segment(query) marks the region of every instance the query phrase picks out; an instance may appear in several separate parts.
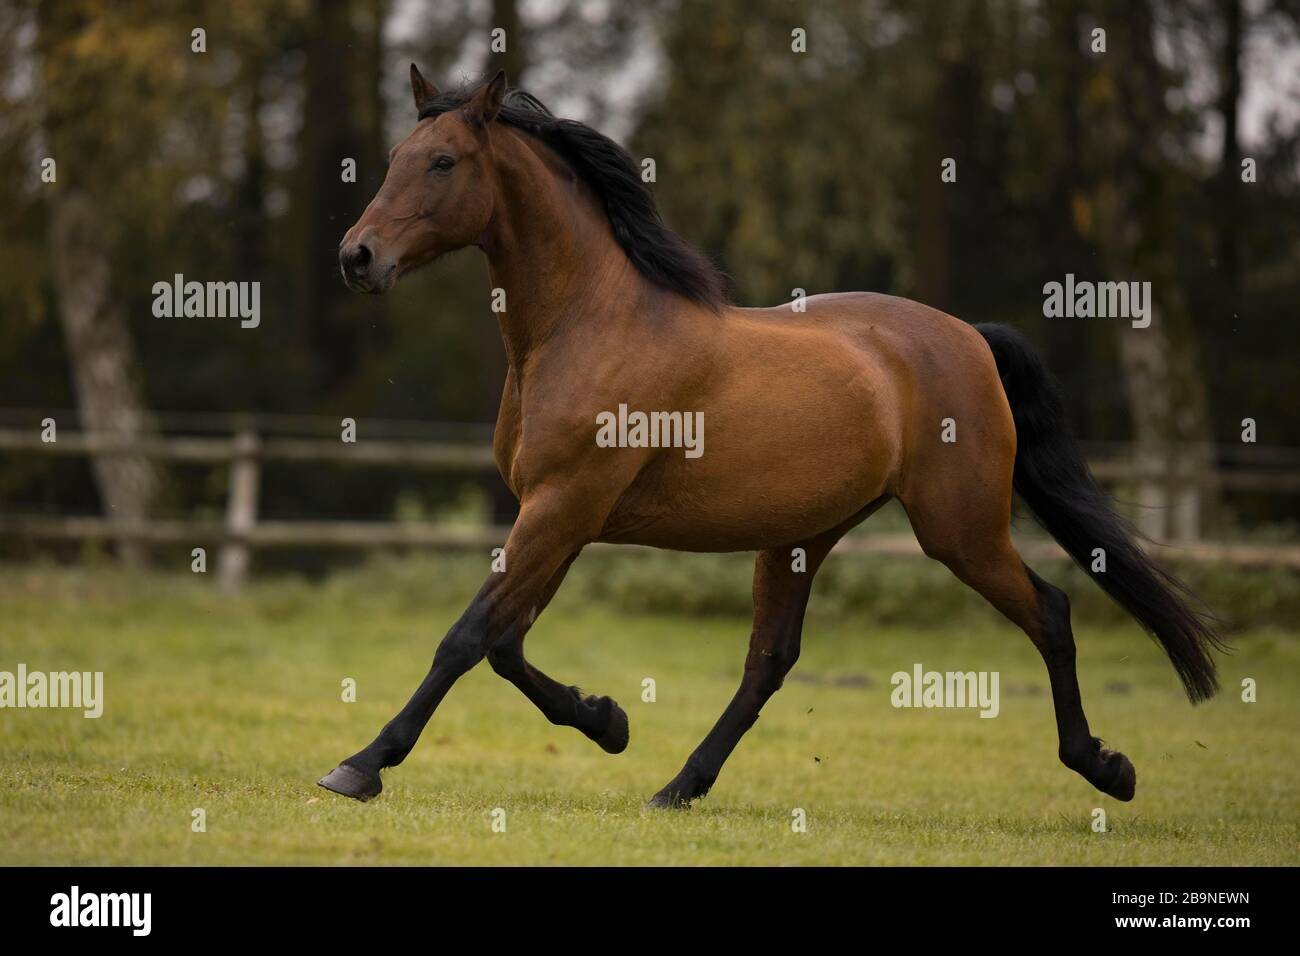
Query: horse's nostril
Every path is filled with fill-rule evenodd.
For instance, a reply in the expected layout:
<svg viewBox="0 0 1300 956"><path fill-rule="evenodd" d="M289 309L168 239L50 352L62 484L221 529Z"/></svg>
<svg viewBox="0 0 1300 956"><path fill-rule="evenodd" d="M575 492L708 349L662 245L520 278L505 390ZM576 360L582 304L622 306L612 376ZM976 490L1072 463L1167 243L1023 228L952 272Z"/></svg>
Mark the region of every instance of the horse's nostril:
<svg viewBox="0 0 1300 956"><path fill-rule="evenodd" d="M350 277L361 278L368 272L373 260L372 254L368 247L363 244L359 244L349 249L344 249L341 255L343 268Z"/></svg>

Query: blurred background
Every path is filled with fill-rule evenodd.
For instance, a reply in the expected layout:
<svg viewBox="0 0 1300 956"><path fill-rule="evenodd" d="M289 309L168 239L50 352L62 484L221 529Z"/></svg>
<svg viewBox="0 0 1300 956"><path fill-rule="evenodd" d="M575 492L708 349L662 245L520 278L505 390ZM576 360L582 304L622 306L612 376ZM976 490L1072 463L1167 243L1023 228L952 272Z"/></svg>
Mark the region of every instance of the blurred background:
<svg viewBox="0 0 1300 956"><path fill-rule="evenodd" d="M200 544L231 589L250 571L316 573L393 548L473 549L477 573L515 511L487 451L505 370L481 255L466 250L412 276L383 298L349 294L338 277L337 244L383 180L387 150L414 125L407 63L445 88L499 68L561 115L584 120L656 163L655 190L667 223L722 264L739 305L784 303L793 291L874 290L909 296L973 322L1010 322L1037 342L1062 380L1072 421L1102 478L1146 532L1211 577L1244 574L1242 613L1284 616L1296 608L1300 419L1296 415L1296 305L1300 296L1300 4L1297 0L1083 0L606 2L602 0L279 0L233 4L0 0L0 554L11 561L108 559L185 569ZM1117 319L1044 319L1043 285L1066 277L1152 282L1156 321L1143 331ZM152 285L180 273L188 280L261 282L261 326L243 330L236 319L155 318ZM748 583L718 585L697 565L675 608L745 607ZM873 520L847 548L888 555L913 551L900 514ZM341 419L357 421L357 445L339 442ZM943 159L957 160L957 182L940 182ZM792 30L806 31L806 53L792 53ZM57 441L42 440L44 419L57 422ZM356 182L341 176L344 159L356 160ZM1243 442L1243 419L1254 420L1255 442Z"/></svg>

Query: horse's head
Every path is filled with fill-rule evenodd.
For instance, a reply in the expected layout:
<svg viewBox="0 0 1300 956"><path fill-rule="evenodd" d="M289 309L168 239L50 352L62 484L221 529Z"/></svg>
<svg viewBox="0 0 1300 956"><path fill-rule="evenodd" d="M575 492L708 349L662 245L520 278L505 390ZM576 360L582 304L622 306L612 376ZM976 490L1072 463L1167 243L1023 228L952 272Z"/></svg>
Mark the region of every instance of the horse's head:
<svg viewBox="0 0 1300 956"><path fill-rule="evenodd" d="M506 92L506 74L501 72L477 89L459 109L450 109L419 121L413 131L390 152L388 172L378 193L340 243L340 265L345 282L352 290L370 293L386 292L400 276L429 262L443 254L480 241L493 213L496 190L488 128L500 109ZM418 115L440 92L411 64L410 77Z"/></svg>

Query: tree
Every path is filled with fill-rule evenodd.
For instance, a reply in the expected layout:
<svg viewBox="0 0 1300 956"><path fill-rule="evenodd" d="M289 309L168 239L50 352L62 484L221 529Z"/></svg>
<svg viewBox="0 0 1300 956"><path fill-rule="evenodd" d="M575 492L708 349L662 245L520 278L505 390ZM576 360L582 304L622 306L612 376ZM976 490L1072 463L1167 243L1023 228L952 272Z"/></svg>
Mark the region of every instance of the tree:
<svg viewBox="0 0 1300 956"><path fill-rule="evenodd" d="M112 176L104 170L111 154L97 138L104 125L77 123L79 114L94 103L96 87L111 81L112 58L84 52L97 23L84 5L42 4L39 14L39 39L48 144L62 174L48 197L51 272L83 429L139 437L156 430L144 399L136 350L114 282L111 248L116 233L101 212L100 191L113 188ZM104 509L113 519L127 524L144 520L158 503L162 478L152 463L139 455L95 455L93 466ZM136 564L146 556L142 544L125 537L117 542L120 556Z"/></svg>
<svg viewBox="0 0 1300 956"><path fill-rule="evenodd" d="M1082 105L1087 124L1093 131L1089 170L1092 236L1108 274L1115 279L1149 281L1154 297L1150 327L1116 326L1138 465L1157 476L1140 484L1138 524L1153 538L1198 536L1200 507L1199 488L1177 483L1179 475L1199 474L1207 468L1212 435L1204 373L1200 367L1199 338L1181 280L1178 259L1179 242L1187 227L1182 218L1190 186L1187 175L1188 127L1168 108L1166 94L1174 81L1155 53L1156 18L1150 0L1132 3L1125 18L1108 21L1106 54L1097 55ZM1174 157L1166 153L1168 143L1179 143L1183 152Z"/></svg>

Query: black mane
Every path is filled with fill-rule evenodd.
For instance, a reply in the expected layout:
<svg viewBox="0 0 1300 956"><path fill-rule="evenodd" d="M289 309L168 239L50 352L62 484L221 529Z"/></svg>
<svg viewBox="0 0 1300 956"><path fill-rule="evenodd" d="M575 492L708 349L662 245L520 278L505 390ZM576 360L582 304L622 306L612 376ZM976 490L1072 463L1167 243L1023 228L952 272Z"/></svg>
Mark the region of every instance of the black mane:
<svg viewBox="0 0 1300 956"><path fill-rule="evenodd" d="M725 301L725 276L703 255L669 229L660 216L651 191L642 180L637 165L625 149L606 136L577 121L557 118L537 99L523 90L510 90L495 119L540 139L570 164L591 187L603 205L615 237L636 269L649 281L716 311ZM472 87L440 94L420 108L420 120L465 106L475 91Z"/></svg>

